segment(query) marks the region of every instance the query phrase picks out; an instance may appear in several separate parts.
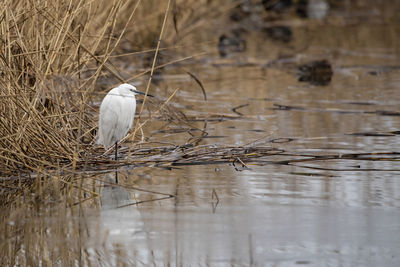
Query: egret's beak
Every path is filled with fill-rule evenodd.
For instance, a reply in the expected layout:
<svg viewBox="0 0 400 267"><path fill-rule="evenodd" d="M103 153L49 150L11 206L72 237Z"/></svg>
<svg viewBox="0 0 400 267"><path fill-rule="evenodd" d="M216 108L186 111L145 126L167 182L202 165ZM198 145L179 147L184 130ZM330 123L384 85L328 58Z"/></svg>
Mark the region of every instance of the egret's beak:
<svg viewBox="0 0 400 267"><path fill-rule="evenodd" d="M137 94L146 95L146 93L136 90L132 90ZM155 97L153 95L149 94L147 94L147 96L151 97Z"/></svg>

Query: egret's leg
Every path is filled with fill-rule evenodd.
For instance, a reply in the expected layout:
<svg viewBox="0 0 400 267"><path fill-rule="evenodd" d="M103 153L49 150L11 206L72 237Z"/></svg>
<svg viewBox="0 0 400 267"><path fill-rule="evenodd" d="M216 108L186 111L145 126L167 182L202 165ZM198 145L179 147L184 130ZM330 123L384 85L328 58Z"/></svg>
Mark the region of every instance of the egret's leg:
<svg viewBox="0 0 400 267"><path fill-rule="evenodd" d="M118 157L117 151L118 147L118 142L115 142L115 161L117 161Z"/></svg>
<svg viewBox="0 0 400 267"><path fill-rule="evenodd" d="M118 146L118 142L119 141L115 142L115 161L119 160L118 159L118 151L117 153ZM118 172L116 169L115 176L115 181L117 185L118 183Z"/></svg>

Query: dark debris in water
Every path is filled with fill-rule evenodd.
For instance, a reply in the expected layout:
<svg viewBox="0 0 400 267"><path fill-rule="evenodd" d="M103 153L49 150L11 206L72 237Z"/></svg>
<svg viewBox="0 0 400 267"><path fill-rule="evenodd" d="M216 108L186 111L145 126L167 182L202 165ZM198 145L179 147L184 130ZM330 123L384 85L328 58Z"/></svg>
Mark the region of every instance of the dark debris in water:
<svg viewBox="0 0 400 267"><path fill-rule="evenodd" d="M243 35L242 31L238 30L233 30L233 31L221 35L219 38L218 46L217 46L219 53L221 57L226 57L234 53L238 53L246 51L246 41L243 37L242 35Z"/></svg>
<svg viewBox="0 0 400 267"><path fill-rule="evenodd" d="M292 111L313 112L325 112L343 114L368 114L382 116L400 116L400 112L396 111L386 110L349 110L345 109L329 108L317 108L302 106L296 106L274 103L272 108L268 108L272 110L287 111Z"/></svg>
<svg viewBox="0 0 400 267"><path fill-rule="evenodd" d="M329 2L333 3L338 2L342 2L340 1L316 0L262 0L261 2L263 6L265 11L270 13L272 12L276 14L281 15L284 13L296 13L300 18L304 18L319 19L325 18L330 8L330 4Z"/></svg>
<svg viewBox="0 0 400 267"><path fill-rule="evenodd" d="M333 71L331 65L328 60L323 59L325 60L318 60L314 61L298 66L298 72L299 78L297 79L301 82L308 82L314 85L323 85L321 86L327 85L330 83L333 75Z"/></svg>
<svg viewBox="0 0 400 267"><path fill-rule="evenodd" d="M399 135L399 132L395 131L391 131L393 132L358 132L347 134L350 135L354 136L377 137L387 137Z"/></svg>
<svg viewBox="0 0 400 267"><path fill-rule="evenodd" d="M293 175L301 176L314 177L339 177L339 175L330 175L314 172L289 172Z"/></svg>
<svg viewBox="0 0 400 267"><path fill-rule="evenodd" d="M284 105L275 103L274 102L273 107L274 105L273 110L305 110L305 108L304 107L294 106Z"/></svg>
<svg viewBox="0 0 400 267"><path fill-rule="evenodd" d="M263 6L266 11L272 11L280 13L285 11L292 7L293 3L293 1L291 0L263 0L261 1Z"/></svg>
<svg viewBox="0 0 400 267"><path fill-rule="evenodd" d="M245 103L247 104L243 104L235 107L231 109L232 111L233 112L240 116L243 116L243 114L237 111L238 109L249 106L249 103Z"/></svg>
<svg viewBox="0 0 400 267"><path fill-rule="evenodd" d="M307 0L299 0L297 5L296 8L296 13L297 13L299 17L303 18L307 18L308 17L307 4Z"/></svg>
<svg viewBox="0 0 400 267"><path fill-rule="evenodd" d="M244 3L240 3L235 6L230 13L229 17L232 21L237 22L239 22L250 16L251 14L249 7Z"/></svg>
<svg viewBox="0 0 400 267"><path fill-rule="evenodd" d="M272 27L267 27L263 28L263 30L267 35L272 40L281 42L286 43L290 42L292 39L292 31L290 27L284 26L270 26Z"/></svg>

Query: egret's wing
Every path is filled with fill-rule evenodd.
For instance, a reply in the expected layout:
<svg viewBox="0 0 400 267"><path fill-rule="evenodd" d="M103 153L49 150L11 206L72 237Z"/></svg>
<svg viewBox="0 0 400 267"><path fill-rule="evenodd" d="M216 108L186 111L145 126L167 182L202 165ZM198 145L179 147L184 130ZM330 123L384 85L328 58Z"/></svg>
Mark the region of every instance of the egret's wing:
<svg viewBox="0 0 400 267"><path fill-rule="evenodd" d="M126 96L121 99L121 111L118 117L118 122L117 129L120 134L121 132L121 139L124 137L132 126L134 118L136 106L135 96L133 95L131 96Z"/></svg>
<svg viewBox="0 0 400 267"><path fill-rule="evenodd" d="M99 130L99 136L98 143L103 144L106 149L111 146L116 142L122 139L127 133L132 125L135 111L136 107L136 103L134 95L130 96L124 96L113 90L111 90L106 96L103 101L100 107Z"/></svg>
<svg viewBox="0 0 400 267"><path fill-rule="evenodd" d="M118 114L121 113L121 105L120 100L121 96L118 94L113 94L112 89L106 96L103 100L100 107L99 128L99 136L98 143L103 145L106 148L110 147L118 140L116 137L116 131L118 123Z"/></svg>

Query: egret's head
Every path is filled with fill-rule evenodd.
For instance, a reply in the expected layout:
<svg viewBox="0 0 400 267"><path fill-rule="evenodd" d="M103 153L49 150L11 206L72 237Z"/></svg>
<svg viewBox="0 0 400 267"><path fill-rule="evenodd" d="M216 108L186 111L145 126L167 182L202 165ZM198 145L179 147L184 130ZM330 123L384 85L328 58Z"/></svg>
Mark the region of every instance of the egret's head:
<svg viewBox="0 0 400 267"><path fill-rule="evenodd" d="M136 87L130 84L125 83L120 85L119 84L118 89L119 91L124 94L130 94L135 93L136 89Z"/></svg>
<svg viewBox="0 0 400 267"><path fill-rule="evenodd" d="M136 90L136 87L130 84L125 83L123 84L122 84L118 87L121 93L130 94L140 94L144 95L146 94L140 91ZM148 94L146 95L152 97L153 97L152 95Z"/></svg>

